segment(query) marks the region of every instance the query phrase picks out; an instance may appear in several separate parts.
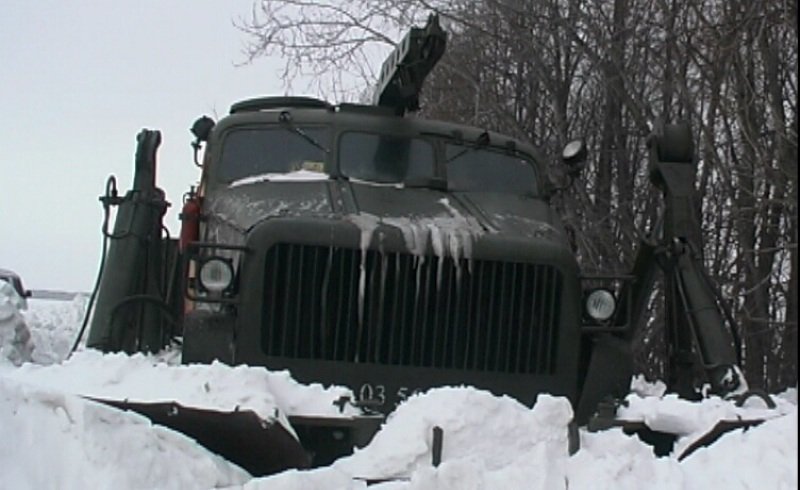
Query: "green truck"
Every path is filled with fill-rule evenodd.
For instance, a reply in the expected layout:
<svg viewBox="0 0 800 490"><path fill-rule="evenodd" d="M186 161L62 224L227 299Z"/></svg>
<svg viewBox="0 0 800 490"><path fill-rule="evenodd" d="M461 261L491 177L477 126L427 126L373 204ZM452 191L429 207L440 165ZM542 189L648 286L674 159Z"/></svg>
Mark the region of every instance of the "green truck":
<svg viewBox="0 0 800 490"><path fill-rule="evenodd" d="M573 402L580 425L593 420L606 397L626 394L632 371L630 343L646 307L656 273L663 271L670 347L670 388L689 394L697 383L707 383L721 396L747 391L739 368L739 346L728 314L704 274L699 252L702 242L693 209L694 154L687 126L670 124L652 139L651 181L664 197L664 221L651 242L643 241L631 275L583 276L560 218L548 201L560 190L546 175L547 158L526 142L488 130L410 116L418 107L421 84L444 50L446 35L433 16L425 27L412 29L386 61L373 105L335 104L304 97L265 97L238 102L219 123L202 116L193 127L196 164L201 168L200 182L183 197L181 237L164 237L162 219L168 202L156 185L155 157L161 134L145 130L139 135L133 189L121 197L111 179L101 200L106 208L120 206L113 232L103 225L107 243L87 346L107 351L157 351L175 339L182 341L183 362L222 362L289 370L298 381L349 386L354 396L339 403L359 406L365 416L345 422L295 418L292 422L303 448L316 456L283 466L323 464L369 440L380 418L413 393L442 385L470 385L532 404L539 392L565 396ZM587 152L580 140L565 144L562 160L568 175L576 175Z"/></svg>

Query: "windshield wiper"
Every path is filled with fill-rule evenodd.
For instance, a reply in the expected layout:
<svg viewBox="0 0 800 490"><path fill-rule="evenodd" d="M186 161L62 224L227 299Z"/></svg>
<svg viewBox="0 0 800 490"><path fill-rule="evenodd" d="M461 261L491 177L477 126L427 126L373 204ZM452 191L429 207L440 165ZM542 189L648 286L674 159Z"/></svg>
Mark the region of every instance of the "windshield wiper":
<svg viewBox="0 0 800 490"><path fill-rule="evenodd" d="M482 149L488 146L490 142L490 138L489 133L485 131L479 135L477 139L473 144L468 146L466 145L459 151L451 157L445 160L445 163L448 163L464 155L465 153Z"/></svg>
<svg viewBox="0 0 800 490"><path fill-rule="evenodd" d="M324 153L329 154L331 151L302 129L294 125L292 121L292 114L288 111L282 111L279 115L278 120L288 129L297 134L317 148L323 151Z"/></svg>

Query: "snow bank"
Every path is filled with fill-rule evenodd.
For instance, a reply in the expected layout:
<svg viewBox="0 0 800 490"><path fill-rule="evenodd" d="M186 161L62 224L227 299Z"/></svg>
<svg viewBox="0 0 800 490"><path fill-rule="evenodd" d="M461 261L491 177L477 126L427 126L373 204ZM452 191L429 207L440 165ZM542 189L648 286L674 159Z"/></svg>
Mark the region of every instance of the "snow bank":
<svg viewBox="0 0 800 490"><path fill-rule="evenodd" d="M571 407L566 399L541 395L533 410L508 397L496 397L487 392L469 388L444 387L410 398L395 411L368 447L336 464L355 476L370 479L382 479L415 475L417 479L438 479L437 475L431 474L431 449L433 428L437 426L443 428L442 472L453 466L478 467L488 475L509 465L509 458L547 457L562 458L567 456L567 425L572 417ZM545 481L548 473L539 471L537 475L528 475L535 481ZM492 488L488 483L479 488Z"/></svg>
<svg viewBox="0 0 800 490"><path fill-rule="evenodd" d="M709 447L699 449L682 462L684 473L692 477L687 487L693 489L724 488L732 490L769 488L774 489L798 489L798 415L796 406L786 416L772 419L753 429L728 433Z"/></svg>
<svg viewBox="0 0 800 490"><path fill-rule="evenodd" d="M203 449L192 440L168 429L154 426L144 417L114 409L54 390L42 390L0 378L0 449L1 487L20 489L57 489L212 488L242 483L250 477L246 472Z"/></svg>
<svg viewBox="0 0 800 490"><path fill-rule="evenodd" d="M674 457L655 458L647 447L634 438L625 436L619 428L594 434L582 433L582 450L571 458L568 464L568 475L571 488L670 489L678 488L703 490L711 488L742 489L797 489L798 479L797 456L797 410L796 406L782 416L769 420L754 429L730 431L709 447L701 448L680 462Z"/></svg>
<svg viewBox="0 0 800 490"><path fill-rule="evenodd" d="M333 403L342 396L352 396L351 391L340 387L324 388L320 385L302 385L293 380L287 371L271 372L263 368L242 366L232 367L216 362L210 365L172 366L153 357L140 354L130 356L123 354L103 354L97 351L78 351L68 360L60 364L45 366L28 364L4 374L6 379L46 389L98 399L127 400L133 402L155 402L174 401L183 406L229 412L240 410L251 410L266 420L278 419L288 427L286 417L290 415L325 416L346 416L356 414L354 407L346 407L343 414Z"/></svg>
<svg viewBox="0 0 800 490"><path fill-rule="evenodd" d="M76 352L70 359L54 364L0 365L0 468L13 468L0 476L0 487L27 489L54 488L213 488L243 483L251 477L239 468L210 453L191 439L163 427L152 425L149 420L131 412L120 411L92 401L85 397L143 402L175 401L184 406L225 411L251 409L267 421L276 420L288 426L287 415L325 416L350 416L356 409L347 406L342 414L332 402L343 396L353 396L346 388L324 388L320 385L300 385L286 372L270 372L263 368L231 367L222 364L181 366L171 365L160 356L105 354L89 350ZM29 316L45 343L45 363L65 356L78 330L84 306L82 302L47 302L34 309L38 312ZM39 469L44 460L49 465L46 473ZM60 317L55 312L63 309L66 314Z"/></svg>
<svg viewBox="0 0 800 490"><path fill-rule="evenodd" d="M563 465L568 455L567 425L572 418L572 408L566 399L540 395L533 410L508 397L496 397L487 392L466 388L440 388L410 400L396 412L369 447L342 462L342 467L349 467L363 474L371 467L379 470L398 457L405 446L416 447L417 454L407 454L406 475L410 477L407 488L468 489L499 488L556 488L563 480ZM430 441L432 425L439 425L444 431L442 462L437 469L431 465L430 451L421 454L419 441ZM401 451L392 451L393 444L399 446ZM536 461L548 464L530 464Z"/></svg>
<svg viewBox="0 0 800 490"><path fill-rule="evenodd" d="M444 387L411 397L392 414L370 444L349 457L341 459L329 467L304 472L294 471L250 481L242 487L249 490L264 489L366 488L367 482L374 483L368 487L376 490L415 489L459 490L501 488L563 488L565 463L568 457L567 426L572 417L572 408L566 399L541 395L533 410L508 397L496 397L487 392L471 388ZM442 463L436 469L432 465L432 433L435 426L443 429Z"/></svg>
<svg viewBox="0 0 800 490"><path fill-rule="evenodd" d="M626 397L625 404L617 411L620 419L635 421L642 421L649 427L655 430L680 435L672 454L676 456L683 454L684 450L698 439L709 432L720 421L759 420L770 419L797 412L797 400L791 401L791 395L771 397L776 404L776 409L770 409L760 397L750 397L741 408L734 403L716 396L712 396L696 402L680 399L676 394L665 394L665 388L662 383L651 390L643 390L641 385L634 381L634 392Z"/></svg>
<svg viewBox="0 0 800 490"><path fill-rule="evenodd" d="M21 313L25 306L25 302L8 282L0 279L0 365L9 363L17 366L32 359L33 345L30 332Z"/></svg>
<svg viewBox="0 0 800 490"><path fill-rule="evenodd" d="M567 425L573 414L567 400L542 394L533 408L468 387L443 387L409 398L387 420L370 445L328 467L307 471L290 471L257 480L211 454L186 437L149 423L147 419L85 400L75 394L143 401L174 400L185 405L219 409L250 408L266 418L277 412L288 415L339 415L332 402L348 390L298 384L285 372L270 372L261 368L229 367L218 363L207 366L172 366L159 357L111 355L80 351L69 360L48 366L30 364L0 367L0 487L24 489L57 488L112 488L121 490L142 488L321 489L367 489L373 490L582 489L608 488L621 489L792 489L798 486L797 389L774 397L779 408L768 411L757 398L740 407L714 397L695 404L664 393L663 386L639 385L621 413L630 418L684 434L677 445L685 444L718 419L771 417L758 427L730 432L707 448L700 449L681 462L674 456L655 458L650 447L616 429L594 434L581 432L581 450L571 457L567 453ZM68 313L82 305L65 303L63 316L50 304L47 311L25 315L32 331L52 336L49 346L59 346L58 331L73 339L81 316ZM444 430L442 461L437 468L432 466L432 430L436 425ZM58 359L60 348L46 347L53 359Z"/></svg>
<svg viewBox="0 0 800 490"><path fill-rule="evenodd" d="M237 488L251 490L339 488L364 489L368 480L379 481L368 488L376 490L456 490L500 489L553 490L610 488L637 490L730 488L735 489L797 489L797 424L796 389L779 398L783 400L778 416L746 431L738 430L724 435L710 447L701 449L679 462L676 456L656 458L650 447L617 429L596 433L580 432L581 450L571 457L567 453L567 424L572 414L569 403L563 399L542 395L531 410L508 398L498 397L470 388L440 388L412 398L399 407L368 446L326 468L303 472L293 471L270 477L252 480ZM434 469L431 463L431 432L436 424L444 429L442 464ZM668 399L660 410L665 413L674 403ZM648 402L658 405L658 396Z"/></svg>
<svg viewBox="0 0 800 490"><path fill-rule="evenodd" d="M77 295L72 301L48 300L32 298L28 299L29 306L28 310L22 313L30 329L32 341L35 347L32 356L33 363L42 364L51 364L61 362L67 357L81 326L88 301L88 297L84 295Z"/></svg>

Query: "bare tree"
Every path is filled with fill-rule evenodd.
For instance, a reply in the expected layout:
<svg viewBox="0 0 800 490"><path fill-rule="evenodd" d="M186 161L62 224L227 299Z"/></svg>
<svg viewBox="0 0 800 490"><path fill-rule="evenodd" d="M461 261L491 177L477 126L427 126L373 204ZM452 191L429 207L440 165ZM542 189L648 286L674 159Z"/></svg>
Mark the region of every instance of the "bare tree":
<svg viewBox="0 0 800 490"><path fill-rule="evenodd" d="M281 56L285 63L283 78L288 85L301 73L314 75L319 91L338 100L359 98L375 81L379 63L409 26L422 23L429 13L438 12L450 34L449 49L423 90L423 115L503 131L529 141L553 155L570 136L584 136L593 152L578 183L553 201L574 235L583 268L624 271L630 267L632 246L657 219L658 204L648 183L646 135L661 123L681 118L690 122L697 136L698 190L703 197L697 212L705 238L704 259L715 283L732 304L742 338L746 372L752 386L778 389L797 384L797 3L756 0L615 0L609 3L586 0L260 0L239 26L249 38L247 56L251 62L262 56ZM640 357L649 366L664 366L662 313L654 306L654 314L640 339Z"/></svg>

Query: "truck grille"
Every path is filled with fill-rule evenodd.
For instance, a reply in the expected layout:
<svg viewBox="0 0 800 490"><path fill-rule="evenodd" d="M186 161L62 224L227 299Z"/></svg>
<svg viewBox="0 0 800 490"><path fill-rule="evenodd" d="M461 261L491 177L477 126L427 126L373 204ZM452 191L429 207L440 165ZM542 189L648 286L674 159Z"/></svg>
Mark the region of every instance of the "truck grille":
<svg viewBox="0 0 800 490"><path fill-rule="evenodd" d="M562 285L561 274L554 267L534 264L460 259L367 251L365 258L360 250L279 243L268 250L266 258L262 348L267 355L292 358L512 373L543 374L553 373L558 337L559 307Z"/></svg>

